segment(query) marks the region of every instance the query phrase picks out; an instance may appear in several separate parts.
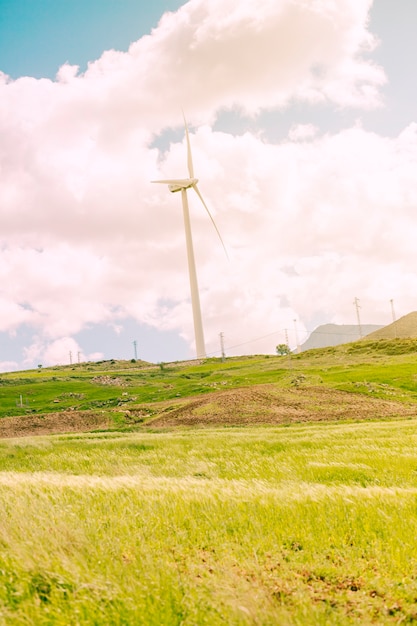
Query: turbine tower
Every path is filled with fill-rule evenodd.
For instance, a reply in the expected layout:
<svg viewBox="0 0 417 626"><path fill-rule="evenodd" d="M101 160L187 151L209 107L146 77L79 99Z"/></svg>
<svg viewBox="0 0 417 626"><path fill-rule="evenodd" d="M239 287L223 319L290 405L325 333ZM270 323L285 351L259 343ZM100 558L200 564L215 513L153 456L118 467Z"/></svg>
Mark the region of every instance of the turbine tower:
<svg viewBox="0 0 417 626"><path fill-rule="evenodd" d="M219 237L227 256L227 252L219 231L211 214L197 186L198 180L194 175L192 156L188 128L186 121L184 116L185 134L187 145L187 158L189 178L179 179L171 179L152 181L154 183L158 183L167 184L170 192L175 193L181 191L184 224L185 232L190 286L193 316L196 351L197 358L204 358L206 354L199 293L191 228L187 192L187 190L192 188L196 192L208 214L213 225Z"/></svg>

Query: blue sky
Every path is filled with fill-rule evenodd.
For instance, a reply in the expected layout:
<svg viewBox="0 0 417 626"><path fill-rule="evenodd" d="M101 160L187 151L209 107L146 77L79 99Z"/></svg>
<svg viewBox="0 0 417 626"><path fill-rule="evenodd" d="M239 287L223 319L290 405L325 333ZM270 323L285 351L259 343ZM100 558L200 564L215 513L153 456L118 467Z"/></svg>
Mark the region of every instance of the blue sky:
<svg viewBox="0 0 417 626"><path fill-rule="evenodd" d="M155 0L148 2L133 0L70 0L0 0L0 70L14 78L25 76L54 78L60 66L66 62L80 66L80 71L85 71L88 63L100 57L103 51L111 49L126 51L130 44L156 27L162 15L167 11L175 11L183 4L183 0ZM392 0L377 0L373 4L370 14L370 30L380 38L381 43L371 55L385 68L389 81L384 91L386 106L381 110L365 115L366 125L372 130L387 133L398 133L405 123L414 120L415 103L417 99L417 82L410 77L407 59L415 58L417 47L414 28L417 21L417 3L413 0L397 0L393 9ZM312 120L333 129L345 124L351 124L356 112L349 110L335 111L332 107L310 108L303 103L286 111L282 122L283 132L276 132L276 139L281 138L288 125L288 119ZM250 119L239 120L235 113L219 121L218 127L241 132L243 128L259 126L259 119L251 123ZM273 126L269 121L270 116L276 121L276 111L264 114L262 121L266 127Z"/></svg>
<svg viewBox="0 0 417 626"><path fill-rule="evenodd" d="M60 66L67 62L80 66L80 71L85 71L88 62L101 56L102 52L111 48L126 51L131 43L155 28L163 12L176 10L183 3L179 0L154 0L150 2L141 2L137 0L72 0L0 0L0 70L15 78L26 76L54 78ZM133 341L137 340L137 353L142 359L155 361L183 359L188 355L186 343L174 332L163 333L129 319L117 327L96 325L83 330L75 336L87 353L102 352L104 358L133 358L135 354ZM29 328L22 328L18 334L2 333L0 361L10 361L23 360L23 348L30 343L34 332Z"/></svg>
<svg viewBox="0 0 417 626"><path fill-rule="evenodd" d="M101 56L102 52L112 48L126 51L131 43L154 28L164 12L176 10L182 3L177 0L154 0L150 2L143 2L135 0L91 0L87 2L79 0L0 0L0 65L2 70L14 78L25 75L41 78L45 77L54 78L59 67L66 62L80 66L81 71L85 70L88 62Z"/></svg>
<svg viewBox="0 0 417 626"><path fill-rule="evenodd" d="M152 178L186 174L181 109L186 110L201 188L230 251L231 261L226 267L199 206L191 206L208 354L219 353L219 332L225 332L226 352L272 352L287 331L295 343L294 319L303 338L319 323L355 323L354 297L360 298L363 323L390 323L390 299L394 297L398 316L415 309L414 243L411 239L417 192L414 187L416 101L417 89L413 68L417 50L414 28L417 18L417 3L405 0L333 0L326 5L283 0L275 5L262 0L185 1L81 0L0 0L0 71L6 75L0 97L0 188L2 231L2 286L0 292L0 362L5 370L63 361L80 351L85 358L132 358L135 339L140 357L155 362L189 358L194 350L179 198L149 184Z"/></svg>
<svg viewBox="0 0 417 626"><path fill-rule="evenodd" d="M175 11L183 4L183 0L156 0L149 2L134 0L70 0L0 0L0 69L14 78L25 76L54 78L60 66L66 62L80 66L80 71L85 71L88 63L100 57L103 51L111 49L126 51L130 44L156 27L162 15L167 11ZM410 77L408 64L404 60L413 58L417 51L415 28L417 21L417 3L413 0L397 0L394 10L392 0L377 0L373 4L370 14L370 30L380 38L381 43L371 55L385 68L389 81L384 91L386 106L381 110L365 115L366 124L370 129L388 133L398 133L405 122L414 120L414 104L417 98L417 82ZM282 123L284 133L289 119L312 120L333 129L343 124L351 124L356 112L349 110L335 111L332 107L310 108L303 103L286 111ZM219 121L218 127L240 131L251 126L250 119L239 120L234 113ZM264 126L271 126L269 116L276 120L276 112L263 114ZM259 118L251 125L259 126ZM281 136L278 131L276 138Z"/></svg>

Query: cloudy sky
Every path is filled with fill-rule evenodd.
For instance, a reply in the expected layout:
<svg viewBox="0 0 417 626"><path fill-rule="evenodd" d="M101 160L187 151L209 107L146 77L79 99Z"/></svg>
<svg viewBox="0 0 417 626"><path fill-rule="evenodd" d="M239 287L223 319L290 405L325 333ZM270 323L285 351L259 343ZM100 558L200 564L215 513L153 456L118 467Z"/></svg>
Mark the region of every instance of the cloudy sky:
<svg viewBox="0 0 417 626"><path fill-rule="evenodd" d="M139 357L154 362L190 358L195 354L180 195L150 180L187 176L182 109L187 117L198 183L228 249L228 261L204 208L190 192L190 206L207 349L208 354L220 355L219 333L223 332L226 354L273 353L287 332L291 346L321 323L356 323L355 298L359 298L361 323L390 324L392 298L397 317L417 309L415 213L417 206L417 85L415 73L417 2L409 0L337 0L153 0L152 4L141 0L0 0L0 370L22 369L78 359L127 358Z"/></svg>

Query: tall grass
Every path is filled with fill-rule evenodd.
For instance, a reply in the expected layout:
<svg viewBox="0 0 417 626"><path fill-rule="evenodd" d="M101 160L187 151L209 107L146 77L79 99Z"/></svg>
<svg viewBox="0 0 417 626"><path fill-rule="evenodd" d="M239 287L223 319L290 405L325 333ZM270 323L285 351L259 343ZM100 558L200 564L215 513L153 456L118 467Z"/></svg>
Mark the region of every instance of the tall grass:
<svg viewBox="0 0 417 626"><path fill-rule="evenodd" d="M414 549L417 530L417 420L392 422L330 425L299 425L277 428L221 429L169 433L72 435L3 441L0 446L0 624L8 625L51 624L233 625L380 624L417 622L417 556Z"/></svg>

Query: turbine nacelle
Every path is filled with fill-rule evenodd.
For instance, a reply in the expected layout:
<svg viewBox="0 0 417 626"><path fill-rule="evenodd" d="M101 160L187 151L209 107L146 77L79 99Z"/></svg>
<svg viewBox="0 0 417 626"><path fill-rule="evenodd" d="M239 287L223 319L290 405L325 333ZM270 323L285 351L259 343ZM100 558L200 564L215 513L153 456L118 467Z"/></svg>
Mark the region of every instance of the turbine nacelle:
<svg viewBox="0 0 417 626"><path fill-rule="evenodd" d="M197 184L198 180L199 179L194 178L192 179L177 181L174 183L168 184L168 188L170 192L174 193L180 191L184 189L188 189L195 186Z"/></svg>
<svg viewBox="0 0 417 626"><path fill-rule="evenodd" d="M191 188L196 186L199 180L195 178L189 178L187 179L174 179L151 181L155 183L167 184L170 191L173 193Z"/></svg>

